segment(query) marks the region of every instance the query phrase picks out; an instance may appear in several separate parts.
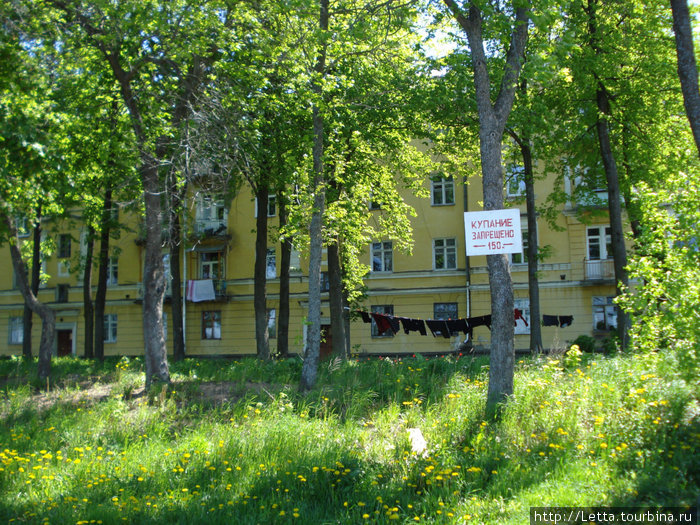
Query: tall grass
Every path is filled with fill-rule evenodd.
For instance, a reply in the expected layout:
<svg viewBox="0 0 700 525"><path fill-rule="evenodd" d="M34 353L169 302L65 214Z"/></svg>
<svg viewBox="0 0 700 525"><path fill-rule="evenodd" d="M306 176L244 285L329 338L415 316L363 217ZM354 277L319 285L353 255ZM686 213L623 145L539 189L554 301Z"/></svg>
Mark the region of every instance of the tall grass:
<svg viewBox="0 0 700 525"><path fill-rule="evenodd" d="M296 390L301 364L298 360L270 363L254 361L190 360L172 366L173 383L168 389L142 393L143 375L141 359L107 360L102 364L76 359L58 359L49 393L27 380L35 375L36 365L19 359L0 361L0 518L7 522L44 523L412 523L528 523L529 506L682 505L697 504L700 466L700 406L697 387L679 376L664 354L606 357L569 355L558 358L524 359L517 364L516 391L498 422L482 421L489 361L464 357L394 359L376 358L321 364L318 389L301 396ZM420 428L429 446L423 455L412 451L407 429ZM214 381L224 394L212 398L201 394Z"/></svg>

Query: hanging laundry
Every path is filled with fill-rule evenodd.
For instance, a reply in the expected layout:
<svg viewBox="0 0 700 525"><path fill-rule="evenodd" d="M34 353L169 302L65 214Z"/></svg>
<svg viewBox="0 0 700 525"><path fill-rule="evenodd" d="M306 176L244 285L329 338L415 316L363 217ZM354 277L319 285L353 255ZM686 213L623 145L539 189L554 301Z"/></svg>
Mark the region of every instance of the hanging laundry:
<svg viewBox="0 0 700 525"><path fill-rule="evenodd" d="M467 335L469 328L466 319L458 319L456 320L448 320L446 321L448 329L451 335L457 335L460 331Z"/></svg>
<svg viewBox="0 0 700 525"><path fill-rule="evenodd" d="M563 328L570 326L573 322L573 316L569 315L565 316L558 316L559 326Z"/></svg>
<svg viewBox="0 0 700 525"><path fill-rule="evenodd" d="M412 331L418 331L422 335L427 335L424 321L419 319L407 318L400 317L399 319L403 327L405 333L407 334Z"/></svg>
<svg viewBox="0 0 700 525"><path fill-rule="evenodd" d="M483 316L471 317L466 320L471 330L472 329L478 326L487 326L491 330L491 315L485 315Z"/></svg>
<svg viewBox="0 0 700 525"><path fill-rule="evenodd" d="M557 316L551 315L543 315L543 326L559 326L559 320Z"/></svg>
<svg viewBox="0 0 700 525"><path fill-rule="evenodd" d="M425 322L428 327L431 331L434 337L441 335L446 338L450 337L449 329L445 320L426 320Z"/></svg>
<svg viewBox="0 0 700 525"><path fill-rule="evenodd" d="M216 297L213 280L209 279L204 279L202 280L187 280L187 286L186 299L192 302L214 301Z"/></svg>
<svg viewBox="0 0 700 525"><path fill-rule="evenodd" d="M359 311L360 314L365 324L366 323L371 323L372 320L368 312L364 311Z"/></svg>
<svg viewBox="0 0 700 525"><path fill-rule="evenodd" d="M398 333L399 329L399 321L396 319L387 315L378 313L371 313L371 316L374 320L377 326L379 335L381 335L390 330L394 334Z"/></svg>

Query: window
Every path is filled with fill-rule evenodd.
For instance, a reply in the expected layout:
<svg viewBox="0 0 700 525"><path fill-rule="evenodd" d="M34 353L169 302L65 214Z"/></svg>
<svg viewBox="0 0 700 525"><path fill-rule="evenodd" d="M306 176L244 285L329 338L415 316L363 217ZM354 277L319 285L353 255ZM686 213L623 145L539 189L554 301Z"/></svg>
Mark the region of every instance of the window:
<svg viewBox="0 0 700 525"><path fill-rule="evenodd" d="M221 311L202 311L202 339L219 340L221 339Z"/></svg>
<svg viewBox="0 0 700 525"><path fill-rule="evenodd" d="M597 297L593 296L593 324L594 330L603 331L615 330L617 327L617 313L616 308L613 302L613 297Z"/></svg>
<svg viewBox="0 0 700 525"><path fill-rule="evenodd" d="M276 268L276 253L275 248L268 248L266 255L266 277L271 279L277 277Z"/></svg>
<svg viewBox="0 0 700 525"><path fill-rule="evenodd" d="M23 317L9 317L9 344L23 344Z"/></svg>
<svg viewBox="0 0 700 525"><path fill-rule="evenodd" d="M527 256L527 252L529 244L528 235L528 230L523 228L522 233L522 251L518 253L511 253L511 264L526 264L528 261Z"/></svg>
<svg viewBox="0 0 700 525"><path fill-rule="evenodd" d="M326 271L322 271L321 274L321 292L329 292L330 290L330 286L329 273Z"/></svg>
<svg viewBox="0 0 700 525"><path fill-rule="evenodd" d="M292 248L290 256L290 273L300 273L301 271L300 257L300 253L296 248Z"/></svg>
<svg viewBox="0 0 700 525"><path fill-rule="evenodd" d="M375 305L371 307L371 313L377 313L391 315L393 316L394 310L393 305ZM386 330L380 335L378 327L374 319L372 319L371 328L371 337L393 337L394 333L390 330Z"/></svg>
<svg viewBox="0 0 700 525"><path fill-rule="evenodd" d="M511 164L506 169L506 193L508 197L519 197L525 195L526 190L525 181L525 172L524 167L515 164Z"/></svg>
<svg viewBox="0 0 700 525"><path fill-rule="evenodd" d="M612 258L611 226L596 226L594 227L587 227L586 233L587 235L587 254L589 260L599 260Z"/></svg>
<svg viewBox="0 0 700 525"><path fill-rule="evenodd" d="M116 343L117 339L117 326L118 318L117 314L106 314L104 317L104 343Z"/></svg>
<svg viewBox="0 0 700 525"><path fill-rule="evenodd" d="M380 210L381 208L381 203L378 201L374 199L374 194L372 193L374 192L370 193L370 199L368 204L369 210Z"/></svg>
<svg viewBox="0 0 700 525"><path fill-rule="evenodd" d="M454 205L454 182L452 176L445 176L441 174L436 174L431 179L431 189L432 205L436 206L443 205Z"/></svg>
<svg viewBox="0 0 700 525"><path fill-rule="evenodd" d="M456 239L452 238L447 238L443 239L433 239L433 255L434 269L439 270L452 269L456 269L457 265L456 260Z"/></svg>
<svg viewBox="0 0 700 525"><path fill-rule="evenodd" d="M526 322L521 319L516 319L516 322L514 332L516 334L530 334L530 317L529 298L522 298L520 299L514 299L514 308L520 310L521 313Z"/></svg>
<svg viewBox="0 0 700 525"><path fill-rule="evenodd" d="M70 285L66 284L58 284L56 288L56 301L59 303L64 303L68 302L69 298L69 293Z"/></svg>
<svg viewBox="0 0 700 525"><path fill-rule="evenodd" d="M108 262L107 271L107 286L116 286L118 283L118 257L111 257Z"/></svg>
<svg viewBox="0 0 700 525"><path fill-rule="evenodd" d="M197 205L195 221L195 230L198 234L211 235L216 235L224 231L227 226L227 211L222 197L218 196L200 194Z"/></svg>
<svg viewBox="0 0 700 525"><path fill-rule="evenodd" d="M277 195L273 194L268 194L267 215L268 217L272 217L276 216ZM258 215L258 201L256 197L255 202L255 217L259 216Z"/></svg>
<svg viewBox="0 0 700 525"><path fill-rule="evenodd" d="M267 309L268 330L268 334L269 338L276 338L276 309Z"/></svg>
<svg viewBox="0 0 700 525"><path fill-rule="evenodd" d="M383 242L378 242L372 243L372 272L393 272L393 266L392 241L385 241Z"/></svg>
<svg viewBox="0 0 700 525"><path fill-rule="evenodd" d="M200 279L218 279L222 278L221 267L222 252L215 251L217 252L200 252Z"/></svg>
<svg viewBox="0 0 700 525"><path fill-rule="evenodd" d="M71 254L71 236L68 234L60 234L58 242L58 249L57 258L70 258Z"/></svg>
<svg viewBox="0 0 700 525"><path fill-rule="evenodd" d="M18 237L23 238L30 236L30 229L28 225L28 221L26 217L16 217L15 220L15 225L17 232Z"/></svg>
<svg viewBox="0 0 700 525"><path fill-rule="evenodd" d="M439 320L458 319L458 303L434 303L434 307L433 318Z"/></svg>

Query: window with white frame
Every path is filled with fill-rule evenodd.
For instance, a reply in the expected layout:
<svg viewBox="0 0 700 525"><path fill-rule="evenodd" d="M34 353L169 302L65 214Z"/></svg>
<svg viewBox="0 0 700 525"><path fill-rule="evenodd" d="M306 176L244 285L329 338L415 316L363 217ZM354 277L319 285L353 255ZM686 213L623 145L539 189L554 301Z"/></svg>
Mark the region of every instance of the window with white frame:
<svg viewBox="0 0 700 525"><path fill-rule="evenodd" d="M373 317L371 324L371 336L376 338L379 337L394 337L393 331L389 329L380 334L378 326ZM380 314L389 315L393 316L394 312L394 308L393 305L373 305L370 312Z"/></svg>
<svg viewBox="0 0 700 525"><path fill-rule="evenodd" d="M276 330L276 309L267 309L268 333L269 338L276 338L277 335Z"/></svg>
<svg viewBox="0 0 700 525"><path fill-rule="evenodd" d="M291 251L289 267L290 273L301 273L300 253L297 249L293 247Z"/></svg>
<svg viewBox="0 0 700 525"><path fill-rule="evenodd" d="M104 343L116 343L117 339L117 330L118 318L117 314L106 314L104 317Z"/></svg>
<svg viewBox="0 0 700 525"><path fill-rule="evenodd" d="M221 311L202 311L202 339L217 340L221 340Z"/></svg>
<svg viewBox="0 0 700 525"><path fill-rule="evenodd" d="M525 264L528 262L527 255L528 245L529 247L528 231L525 227L522 230L522 248L520 252L510 254L511 258L511 264Z"/></svg>
<svg viewBox="0 0 700 525"><path fill-rule="evenodd" d="M442 238L433 240L433 257L434 269L439 270L456 269L457 265L456 238Z"/></svg>
<svg viewBox="0 0 700 525"><path fill-rule="evenodd" d="M515 164L512 164L506 167L506 193L508 197L519 197L525 195L526 190L525 179L525 170L523 166Z"/></svg>
<svg viewBox="0 0 700 525"><path fill-rule="evenodd" d="M590 260L601 260L608 259L613 257L612 249L611 230L611 226L590 226L586 228L587 246L587 258Z"/></svg>
<svg viewBox="0 0 700 525"><path fill-rule="evenodd" d="M277 194L268 194L267 213L267 217L272 217L276 216L277 200ZM255 217L259 216L258 215L258 200L256 197L255 202Z"/></svg>
<svg viewBox="0 0 700 525"><path fill-rule="evenodd" d="M222 266L221 262L223 256L222 252L216 251L212 252L200 252L200 279L214 279L214 280L222 278Z"/></svg>
<svg viewBox="0 0 700 525"><path fill-rule="evenodd" d="M23 317L9 317L9 344L23 344Z"/></svg>
<svg viewBox="0 0 700 525"><path fill-rule="evenodd" d="M615 330L617 327L617 313L615 305L613 301L614 297L604 296L593 296L593 329L599 331L606 331Z"/></svg>
<svg viewBox="0 0 700 525"><path fill-rule="evenodd" d="M71 257L71 238L70 234L61 234L59 237L58 242L57 257L63 259Z"/></svg>
<svg viewBox="0 0 700 525"><path fill-rule="evenodd" d="M276 258L276 252L275 248L268 248L266 255L266 277L271 279L277 277Z"/></svg>
<svg viewBox="0 0 700 525"><path fill-rule="evenodd" d="M107 269L107 286L116 286L118 283L118 257L110 257L108 262Z"/></svg>
<svg viewBox="0 0 700 525"><path fill-rule="evenodd" d="M526 320L520 319L516 319L515 323L514 334L530 334L530 303L529 298L520 298L518 299L514 299L514 308L520 311L522 316Z"/></svg>
<svg viewBox="0 0 700 525"><path fill-rule="evenodd" d="M455 199L454 181L452 176L446 176L443 174L436 174L431 177L431 200L433 206L450 205L454 205Z"/></svg>
<svg viewBox="0 0 700 525"><path fill-rule="evenodd" d="M382 242L378 242L372 243L372 272L393 272L393 246L391 241L384 241Z"/></svg>

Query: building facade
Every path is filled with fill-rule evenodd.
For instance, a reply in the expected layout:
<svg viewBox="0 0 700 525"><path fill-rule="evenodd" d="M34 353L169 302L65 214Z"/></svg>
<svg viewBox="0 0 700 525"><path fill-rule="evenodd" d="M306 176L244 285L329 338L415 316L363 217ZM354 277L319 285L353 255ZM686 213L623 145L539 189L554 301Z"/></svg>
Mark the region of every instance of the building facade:
<svg viewBox="0 0 700 525"><path fill-rule="evenodd" d="M403 198L418 212L412 220L414 243L412 255L395 250L391 239L375 239L366 249L365 258L371 270L365 281L368 294L358 310L420 320L480 318L491 314L488 276L485 256L465 257L464 211L480 211L481 185L478 177L465 182L436 174L423 183L430 197L418 197L408 191ZM186 220L191 234L181 251L187 356L242 356L255 354L253 290L256 202L246 189L229 203L215 195L198 194L191 199L192 212ZM526 241L522 252L510 255L515 305L524 315L516 324L515 349L528 349L530 324L545 322L542 331L544 348L561 347L583 334L603 339L614 331L616 319L612 299L615 294L609 224L602 213L579 221L574 201L562 206L555 230L543 220L538 220L539 246L547 246L548 257L539 264L540 309L545 319L530 319L527 274ZM138 217L121 212L120 221L129 227L112 240L105 322L105 355L143 355L142 308L143 247L138 234ZM84 230L79 221L66 219L43 228L56 244L55 252L43 262L42 270L48 277L39 290L38 298L56 311L55 355L83 355L84 340L83 297L80 261L84 253ZM375 323L367 324L354 315L350 331L352 352L360 355L385 354L444 353L457 351L466 337L462 334L445 337L415 332L380 333ZM23 300L15 282L9 252L5 245L0 276L0 355L21 355ZM304 254L292 253L289 351L302 354L305 345L308 278ZM270 240L267 253L268 307L271 349L274 353L279 295L280 244ZM511 169L506 190L508 203L521 210L524 242L527 238L522 173ZM473 330L472 344L478 349L488 350L491 330L483 324ZM329 352L331 337L327 292L323 293L322 322L326 335L321 354ZM168 298L164 307L167 345L172 353L171 305ZM273 197L266 211L272 231L278 224L278 205ZM549 195L552 182L536 181L537 197ZM35 353L40 335L40 320L35 316L33 336ZM382 211L368 204L367 219L374 222ZM164 249L166 273L170 259Z"/></svg>

